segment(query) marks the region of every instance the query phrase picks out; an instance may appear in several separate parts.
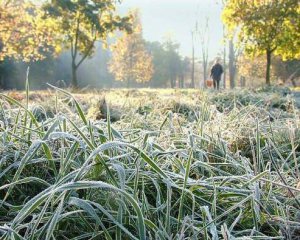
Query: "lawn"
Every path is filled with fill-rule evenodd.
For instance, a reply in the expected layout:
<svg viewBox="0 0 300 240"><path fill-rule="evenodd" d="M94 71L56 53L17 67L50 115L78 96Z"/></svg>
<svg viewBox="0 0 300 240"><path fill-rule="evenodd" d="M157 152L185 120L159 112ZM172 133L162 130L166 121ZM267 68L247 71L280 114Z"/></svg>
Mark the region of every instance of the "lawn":
<svg viewBox="0 0 300 240"><path fill-rule="evenodd" d="M297 239L300 234L300 170L299 166L300 150L299 110L289 89L273 87L253 90L240 90L219 92L195 90L129 90L121 89L79 92L71 94L67 91L53 88L49 91L31 92L6 92L1 94L0 119L0 239L182 239Z"/></svg>

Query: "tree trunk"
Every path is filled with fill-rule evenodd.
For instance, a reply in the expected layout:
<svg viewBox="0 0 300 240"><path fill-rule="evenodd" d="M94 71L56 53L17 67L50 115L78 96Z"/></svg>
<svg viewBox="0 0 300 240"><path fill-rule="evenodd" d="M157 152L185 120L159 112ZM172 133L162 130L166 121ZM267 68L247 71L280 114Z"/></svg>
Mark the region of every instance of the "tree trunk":
<svg viewBox="0 0 300 240"><path fill-rule="evenodd" d="M203 65L203 71L204 85L205 89L207 87L206 83L207 77L207 60L206 59L202 59L204 60Z"/></svg>
<svg viewBox="0 0 300 240"><path fill-rule="evenodd" d="M202 60L203 76L203 84L204 88L207 88L207 83L206 85L207 77L208 73L207 75L208 70L207 72L208 60L208 49L203 40L202 47Z"/></svg>
<svg viewBox="0 0 300 240"><path fill-rule="evenodd" d="M269 87L271 84L271 75L270 77L271 73L270 75L271 71L271 57L272 51L268 49L266 51L267 60L266 73L266 83Z"/></svg>
<svg viewBox="0 0 300 240"><path fill-rule="evenodd" d="M223 71L224 71L223 75L224 89L226 89L226 51L227 45L225 41L224 45L223 56ZM223 23L223 38L226 39L225 29L225 25Z"/></svg>
<svg viewBox="0 0 300 240"><path fill-rule="evenodd" d="M173 74L171 74L170 80L171 86L171 88L175 88L175 82Z"/></svg>
<svg viewBox="0 0 300 240"><path fill-rule="evenodd" d="M180 88L182 88L183 90L184 86L184 74L181 74L180 79Z"/></svg>
<svg viewBox="0 0 300 240"><path fill-rule="evenodd" d="M236 63L234 49L234 45L232 40L229 40L229 75L230 83L230 87L232 90L235 86L235 82L236 68L235 61Z"/></svg>
<svg viewBox="0 0 300 240"><path fill-rule="evenodd" d="M77 67L74 61L73 60L72 67L72 88L73 88L77 89L78 87L77 72Z"/></svg>
<svg viewBox="0 0 300 240"><path fill-rule="evenodd" d="M195 54L194 39L194 34L192 31L192 66L191 81L191 87L194 88L195 88Z"/></svg>
<svg viewBox="0 0 300 240"><path fill-rule="evenodd" d="M202 59L203 75L203 84L204 88L207 88L206 79L207 81L207 74L208 70L207 72L208 60L208 52L207 45L206 47L204 43L203 42L202 49Z"/></svg>

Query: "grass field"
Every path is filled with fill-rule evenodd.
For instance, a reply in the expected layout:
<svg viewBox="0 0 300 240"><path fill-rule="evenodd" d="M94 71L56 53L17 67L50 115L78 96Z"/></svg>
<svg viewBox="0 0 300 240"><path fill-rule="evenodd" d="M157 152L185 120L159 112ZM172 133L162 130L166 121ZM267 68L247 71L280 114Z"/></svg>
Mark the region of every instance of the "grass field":
<svg viewBox="0 0 300 240"><path fill-rule="evenodd" d="M299 239L300 233L300 149L299 110L288 90L281 88L267 88L254 90L240 90L217 93L212 91L188 90L116 90L70 94L60 89L41 92L8 92L1 94L0 115L0 239L144 239Z"/></svg>

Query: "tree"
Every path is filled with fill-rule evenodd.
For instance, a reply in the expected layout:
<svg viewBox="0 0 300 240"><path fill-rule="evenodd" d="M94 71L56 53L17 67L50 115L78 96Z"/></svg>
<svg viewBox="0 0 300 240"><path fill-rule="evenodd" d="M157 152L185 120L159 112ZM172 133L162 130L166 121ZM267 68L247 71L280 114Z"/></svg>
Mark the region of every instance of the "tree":
<svg viewBox="0 0 300 240"><path fill-rule="evenodd" d="M170 84L171 88L175 88L176 84L176 81L179 74L180 66L181 62L181 58L178 52L179 47L180 45L172 40L169 36L163 44L164 48L166 52L166 62L167 70L170 82Z"/></svg>
<svg viewBox="0 0 300 240"><path fill-rule="evenodd" d="M246 55L241 55L238 59L238 65L239 75L245 77L250 78L252 85L254 84L254 81L260 80L264 79L265 75L264 66L266 66L266 59L262 56L255 57L253 58Z"/></svg>
<svg viewBox="0 0 300 240"><path fill-rule="evenodd" d="M192 58L186 58L188 57L183 58L179 55L178 50L179 45L171 40L172 39L168 38L164 43L156 42L147 42L147 48L150 52L153 58L153 66L154 72L151 81L151 87L166 87L171 86L175 87L177 79L179 81L179 87L183 88L186 83L186 79L191 80ZM192 81L189 86L192 87Z"/></svg>
<svg viewBox="0 0 300 240"><path fill-rule="evenodd" d="M78 88L77 71L78 69L85 60L93 55L96 41L105 40L109 34L117 30L122 30L130 31L130 16L122 17L115 14L116 8L115 10L116 1L112 0L76 0L78 1L70 0L53 0L44 4L44 9L47 17L49 17L58 21L57 29L61 37L63 46L71 50L72 62L72 87Z"/></svg>
<svg viewBox="0 0 300 240"><path fill-rule="evenodd" d="M227 73L226 75L227 67L226 61L227 53L226 49L227 47L227 42L226 35L225 26L223 23L223 39L224 37L223 42L224 40L223 45L224 43L223 50L223 72L224 70L223 77L224 89L226 89L226 77Z"/></svg>
<svg viewBox="0 0 300 240"><path fill-rule="evenodd" d="M1 88L13 87L16 88L22 88L24 85L23 81L18 81L16 74L16 69L21 70L23 65L25 70L28 66L29 63L32 68L39 60L45 60L46 58L56 56L61 50L57 44L55 23L49 19L43 19L43 12L40 6L29 1L23 0L9 0L11 1L0 0L0 66L0 84ZM12 77L9 82L7 76L9 75ZM19 66L14 66L16 64Z"/></svg>
<svg viewBox="0 0 300 240"><path fill-rule="evenodd" d="M264 0L266 1L257 0L249 1L235 0L226 1L223 13L223 20L229 30L239 30L239 42L245 43L245 49L248 54L254 56L265 54L267 60L265 77L266 79L266 84L270 85L270 78L271 58L272 54L280 54L291 58L298 57L300 49L299 31L295 33L295 30L299 29L300 22L299 17L299 10L300 6L297 0ZM292 47L288 46L287 43L290 43L293 42Z"/></svg>
<svg viewBox="0 0 300 240"><path fill-rule="evenodd" d="M146 47L150 53L152 57L153 69L153 75L151 79L150 86L153 87L167 87L169 79L165 76L168 76L167 57L167 53L164 48L162 44L159 42L146 42Z"/></svg>
<svg viewBox="0 0 300 240"><path fill-rule="evenodd" d="M226 28L224 22L222 26L223 34L223 72L224 70L223 77L224 89L226 89L226 79L227 63L226 65L227 52L226 47L227 49L227 45ZM223 11L224 9L224 7L227 0L220 0L220 2L218 1L215 3L219 4L219 2L222 6Z"/></svg>
<svg viewBox="0 0 300 240"><path fill-rule="evenodd" d="M206 87L206 81L208 78L208 58L209 40L209 20L206 16L205 25L203 28L198 29L198 23L196 26L196 30L198 33L200 41L201 49L202 60L203 76L203 85L205 89Z"/></svg>
<svg viewBox="0 0 300 240"><path fill-rule="evenodd" d="M300 77L300 60L290 60L284 61L280 56L276 56L273 60L271 70L270 76L271 74L271 79L280 79L283 83L287 83L289 80L296 88L296 79ZM252 80L256 80L264 78L264 72L261 66L266 66L266 59L261 56L250 59L248 56L243 55L239 57L238 63L239 73L242 76L251 76Z"/></svg>
<svg viewBox="0 0 300 240"><path fill-rule="evenodd" d="M238 58L241 53L242 48L237 46L235 43L236 41L236 31L233 31L229 34L226 33L226 28L224 22L223 25L223 36L224 40L223 61L223 66L224 74L223 72L224 84L224 89L226 89L226 75L227 65L226 60L227 56L227 52L226 47L227 49L227 42L228 44L228 65L229 79L230 87L232 90L235 86L238 60ZM222 0L220 1L223 10L226 5L227 1L231 1L229 0Z"/></svg>
<svg viewBox="0 0 300 240"><path fill-rule="evenodd" d="M228 57L228 63L229 77L230 87L232 90L235 86L237 71L237 69L238 59L243 49L242 50L241 46L235 46L233 37L229 38L231 39L228 39L229 50Z"/></svg>
<svg viewBox="0 0 300 240"><path fill-rule="evenodd" d="M48 19L43 19L43 13L39 5L35 5L29 1L21 0L14 0L8 1L0 0L0 61L2 61L6 58L12 58L16 60L21 60L27 62L40 60L45 58L47 54L51 53L53 54L59 52L60 49L55 47L57 40L55 37L55 33L54 22Z"/></svg>
<svg viewBox="0 0 300 240"><path fill-rule="evenodd" d="M109 65L110 72L115 76L116 80L121 81L127 81L127 87L130 87L132 82L144 83L150 81L153 74L153 70L152 57L147 51L145 46L145 42L142 35L142 28L140 19L138 11L134 9L131 13L133 17L133 26L132 33L125 33L122 37L118 39L117 43L113 47L113 55Z"/></svg>
<svg viewBox="0 0 300 240"><path fill-rule="evenodd" d="M191 88L195 88L195 43L194 45L195 41L195 31L193 31L191 32L192 38L192 62L191 77Z"/></svg>

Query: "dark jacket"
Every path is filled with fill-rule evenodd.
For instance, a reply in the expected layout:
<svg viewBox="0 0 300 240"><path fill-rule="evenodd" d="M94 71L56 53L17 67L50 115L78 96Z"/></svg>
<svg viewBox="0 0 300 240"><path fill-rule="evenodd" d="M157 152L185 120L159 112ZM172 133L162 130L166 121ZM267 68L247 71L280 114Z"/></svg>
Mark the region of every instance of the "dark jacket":
<svg viewBox="0 0 300 240"><path fill-rule="evenodd" d="M223 72L223 68L221 64L217 63L211 68L211 75L210 75L213 79L214 80L220 80L221 78L221 76Z"/></svg>

